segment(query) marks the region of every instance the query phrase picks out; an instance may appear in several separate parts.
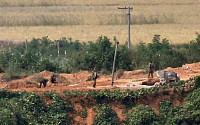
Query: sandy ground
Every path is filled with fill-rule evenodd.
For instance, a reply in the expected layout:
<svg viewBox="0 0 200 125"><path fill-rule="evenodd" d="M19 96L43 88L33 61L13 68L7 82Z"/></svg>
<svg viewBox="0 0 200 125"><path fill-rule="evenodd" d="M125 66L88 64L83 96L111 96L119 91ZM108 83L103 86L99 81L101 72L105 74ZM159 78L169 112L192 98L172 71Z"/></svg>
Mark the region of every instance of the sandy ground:
<svg viewBox="0 0 200 125"><path fill-rule="evenodd" d="M48 82L46 87L38 88L38 84L34 85L30 84L27 84L27 81L29 81L35 77L42 76L48 79L52 76L53 73L48 71L44 71L35 75L26 77L26 78L15 80L13 80L9 82L1 82L0 89L6 89L14 91L26 91L30 92L33 91L37 92L54 91L61 93L65 90L70 91L85 91L92 90L115 89L122 89L120 90L131 89L136 90L142 88L148 88L152 86L149 86L141 85L143 81L147 80L148 73L147 75L144 70L136 70L134 71L124 71L123 75L120 78L116 79L115 77L113 86L111 86L111 75L107 75L107 76L102 75L97 79L97 83L96 88L92 88L93 82L94 81L88 81L88 78L92 75L91 72L85 71L81 71L77 73L73 74L66 74L62 73L58 75L65 78L66 78L66 82L60 83L52 83ZM183 67L173 68L169 67L163 70L166 71L173 71L177 73L180 77L181 80L186 80L190 78L192 78L199 75L200 73L200 62L196 63L190 64L188 64L181 66ZM157 79L156 73L154 73L155 79ZM190 69L186 69L186 67L190 67ZM0 74L1 76L4 74ZM131 85L134 84L135 86Z"/></svg>

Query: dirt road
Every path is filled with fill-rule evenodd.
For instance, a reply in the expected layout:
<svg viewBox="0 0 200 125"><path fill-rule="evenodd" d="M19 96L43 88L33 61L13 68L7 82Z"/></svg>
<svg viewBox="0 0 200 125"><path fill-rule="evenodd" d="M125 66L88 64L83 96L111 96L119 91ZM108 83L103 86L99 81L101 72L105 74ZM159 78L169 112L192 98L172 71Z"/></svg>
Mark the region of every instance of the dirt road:
<svg viewBox="0 0 200 125"><path fill-rule="evenodd" d="M114 78L114 86L111 86L111 75L103 76L102 74L97 80L97 84L96 88L92 88L93 81L87 81L90 76L92 75L90 72L86 71L81 71L77 73L73 74L62 74L64 73L58 74L61 76L65 78L69 82L65 83L57 83L51 84L53 83L47 83L47 87L43 88L38 88L37 85L27 84L27 81L37 76L44 76L50 79L50 78L53 73L48 71L44 71L40 73L39 73L35 76L30 76L26 78L23 79L13 80L9 82L1 82L0 85L0 89L6 89L14 91L26 91L30 92L33 91L37 92L54 91L61 93L65 90L70 91L79 91L98 90L109 89L113 90L118 89L123 90L127 89L131 89L136 90L142 88L149 88L149 86L141 86L142 81L148 80L147 79L148 74L143 70L136 70L134 71L124 71L123 75L119 78L118 79ZM180 77L181 80L186 80L190 78L192 78L199 75L200 73L200 62L196 63L183 65L182 67L173 68L169 67L163 70L168 71L173 71L177 73ZM154 76L156 76L156 73L154 73Z"/></svg>

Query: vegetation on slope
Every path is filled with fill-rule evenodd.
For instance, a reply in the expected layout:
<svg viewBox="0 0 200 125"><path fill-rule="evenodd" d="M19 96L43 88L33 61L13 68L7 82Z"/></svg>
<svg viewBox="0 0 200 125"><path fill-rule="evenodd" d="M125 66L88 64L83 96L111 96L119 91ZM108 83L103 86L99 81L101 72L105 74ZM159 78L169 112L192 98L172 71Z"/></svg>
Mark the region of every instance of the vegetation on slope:
<svg viewBox="0 0 200 125"><path fill-rule="evenodd" d="M69 118L67 114L67 112L71 111L73 110L65 100L59 95L54 93L49 95L52 99L52 104L48 104L44 102L44 99L43 99L35 93L33 92L12 92L5 90L1 90L0 93L0 108L1 106L0 115L1 115L0 122L2 124L8 124L12 123L13 125L17 124L21 125L32 124L69 124Z"/></svg>
<svg viewBox="0 0 200 125"><path fill-rule="evenodd" d="M181 81L177 83L171 83L167 85L160 87L156 87L149 89L143 89L136 91L129 90L123 91L117 90L113 91L107 90L97 91L77 92L79 91L71 92L64 92L66 95L63 97L58 94L54 92L46 92L42 95L38 96L35 92L13 92L6 90L0 90L0 116L0 123L8 124L8 123L24 125L27 124L68 124L73 123L73 117L69 117L68 113L69 114L75 114L74 106L77 102L79 97L80 103L83 107L93 107L97 114L94 120L94 124L119 124L123 122L127 124L134 124L138 125L143 124L171 124L175 125L184 124L199 124L200 122L199 118L200 114L199 108L200 104L199 95L200 95L199 86L200 76L194 78L187 81ZM145 97L149 95L154 97L154 99L161 97L161 95L169 95L163 92L165 91L172 92L177 95L186 97L185 105L179 106L173 106L172 103L175 98L170 98L162 100L159 104L159 114L155 113L148 105L144 105L135 106L136 102ZM125 121L120 121L116 113L109 105L114 102L128 106L123 109L130 111L124 114L127 116ZM81 115L83 119L88 117L86 109L85 115ZM124 100L134 103L133 105L129 105L129 103L124 103L123 104ZM186 83L190 83L190 87L186 86L185 82ZM80 121L76 121L77 124ZM184 93L183 95L180 93ZM76 99L73 101L71 100Z"/></svg>

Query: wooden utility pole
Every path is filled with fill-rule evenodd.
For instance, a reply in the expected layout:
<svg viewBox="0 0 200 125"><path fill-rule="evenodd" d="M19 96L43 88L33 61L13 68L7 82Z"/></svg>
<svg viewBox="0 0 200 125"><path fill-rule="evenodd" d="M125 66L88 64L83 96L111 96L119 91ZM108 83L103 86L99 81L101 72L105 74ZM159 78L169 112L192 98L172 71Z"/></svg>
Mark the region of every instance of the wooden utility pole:
<svg viewBox="0 0 200 125"><path fill-rule="evenodd" d="M60 54L60 45L58 40L57 47L58 51L57 49L58 52L58 58Z"/></svg>
<svg viewBox="0 0 200 125"><path fill-rule="evenodd" d="M114 77L115 65L117 53L118 46L119 42L117 41L116 40L116 44L115 51L114 58L112 72L112 77L111 86L113 86L114 81Z"/></svg>
<svg viewBox="0 0 200 125"><path fill-rule="evenodd" d="M127 13L128 17L128 49L129 49L131 44L130 37L130 17L131 13L130 15L130 10L134 9L129 6L127 7L123 7L125 8L118 7L118 9L128 9L128 15Z"/></svg>
<svg viewBox="0 0 200 125"><path fill-rule="evenodd" d="M67 53L65 49L65 51L65 57L66 59L66 55Z"/></svg>
<svg viewBox="0 0 200 125"><path fill-rule="evenodd" d="M28 48L27 43L27 38L25 42L25 48L27 52L27 46Z"/></svg>

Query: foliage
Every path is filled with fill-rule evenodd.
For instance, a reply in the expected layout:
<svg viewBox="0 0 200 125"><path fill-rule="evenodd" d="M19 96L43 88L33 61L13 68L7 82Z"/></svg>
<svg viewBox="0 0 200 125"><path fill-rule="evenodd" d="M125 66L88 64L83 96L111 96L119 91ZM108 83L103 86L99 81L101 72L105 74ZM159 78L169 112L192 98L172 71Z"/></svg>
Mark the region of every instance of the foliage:
<svg viewBox="0 0 200 125"><path fill-rule="evenodd" d="M195 82L191 83L194 87L189 88L189 93L186 100L185 104L181 106L173 106L171 101L167 99L162 100L159 104L159 115L158 117L150 107L141 105L135 107L136 100L144 98L147 95L151 95L157 97L153 95L158 95L166 91L173 90L171 89L175 88L177 94L182 95L186 93L184 87L185 82L181 81L174 83L169 84L159 87L153 87L149 89L141 89L136 91L130 90L123 91L117 90L112 91L107 89L99 91L91 91L81 92L77 91L71 92L65 91L66 98L61 96L57 93L52 91L46 92L41 96L43 97L39 96L34 92L13 92L6 90L0 90L0 115L3 117L0 117L0 123L22 124L70 124L70 119L68 115L68 112L74 113L74 109L70 101L71 98L78 97L82 97L87 99L88 105L93 106L97 104L97 108L93 107L97 114L94 120L94 124L120 124L119 120L116 114L109 105L111 103L115 101L119 102L127 107L123 110L129 110L125 122L128 124L155 124L173 125L182 124L200 124L200 114L199 110L200 106L200 89L198 85L199 76L194 78L186 81L187 82ZM85 106L84 109L78 112L78 115L82 117L82 118L86 118L88 114ZM45 101L49 102L51 103L45 103Z"/></svg>
<svg viewBox="0 0 200 125"><path fill-rule="evenodd" d="M21 113L20 112L20 108L19 110L18 104L16 98L10 99L2 99L1 97L0 102L0 122L2 125L6 125L10 124L15 125L17 124L24 125L28 124L25 118L23 118Z"/></svg>
<svg viewBox="0 0 200 125"><path fill-rule="evenodd" d="M162 100L159 104L159 106L160 116L162 120L161 121L162 123L166 123L165 122L168 118L169 117L168 114L172 107L172 103L169 101L171 100L166 99Z"/></svg>
<svg viewBox="0 0 200 125"><path fill-rule="evenodd" d="M200 110L199 112L200 105L199 105L200 100L199 96L200 98L200 90L199 88L195 90L190 93L187 98L186 101L185 105L182 107L178 106L174 107L172 107L168 114L166 118L168 119L166 121L165 124L177 125L178 124L191 124L195 125L200 123Z"/></svg>
<svg viewBox="0 0 200 125"><path fill-rule="evenodd" d="M84 97L86 98L91 97L95 100L97 104L109 103L115 101L120 101L128 107L130 107L134 106L135 102L140 96L137 92L138 91L133 91L129 90L123 91L117 90L111 91L107 89L99 91L92 90L94 91L82 92L69 92L65 91L66 96L68 96L68 98L79 97L85 96Z"/></svg>
<svg viewBox="0 0 200 125"><path fill-rule="evenodd" d="M48 37L38 38L34 38L29 42L10 47L10 49L0 52L0 72L16 71L25 73L29 73L29 74L42 71L47 70L54 72L64 72L69 73L76 72L80 70L90 70L96 67L98 71L105 70L111 72L113 62L114 50L115 46L108 37L104 36L100 36L95 42L90 41L87 43L76 40L74 41L70 38L62 38L58 40L51 41ZM116 64L116 69L131 70L136 69L143 68L147 69L147 64L150 60L154 63L156 71L168 67L176 67L181 66L186 63L190 63L199 61L200 38L200 34L196 32L197 38L189 43L188 44L174 45L169 44L169 40L165 38L161 40L160 35L156 34L153 38L151 43L146 44L142 42L137 45L132 47L132 49L128 49L126 44L122 45L120 44L118 48ZM116 41L116 38L113 39Z"/></svg>
<svg viewBox="0 0 200 125"><path fill-rule="evenodd" d="M69 111L71 111L69 107L72 107L68 104L58 95L54 93L54 94L55 95L49 94L52 95L52 104L46 104L42 98L35 93L33 92L27 93L29 92L12 92L5 90L0 90L1 95L0 98L0 115L3 117L0 117L0 123L3 124L14 124L12 125L18 124L22 125L31 124L69 124L69 119L67 113Z"/></svg>
<svg viewBox="0 0 200 125"><path fill-rule="evenodd" d="M199 101L200 103L200 92L199 88L197 88L193 90L193 88L190 89L194 91L191 91L188 95L185 104L182 106L174 106L170 105L172 104L168 99L164 100L161 101L159 105L161 107L159 108L160 112L161 119L160 120L160 124L164 124L168 125L169 124L173 125L182 124L199 124L200 122L199 116L200 116L199 108L200 108ZM175 84L173 84L175 85L170 87L172 87L176 86L177 89L179 93L177 94L179 94L178 99L180 95L181 96L182 96L182 92L184 92L184 89L182 89L183 82L182 81ZM196 81L198 81L198 77L195 77ZM191 79L186 82L190 81L193 81L193 79Z"/></svg>
<svg viewBox="0 0 200 125"><path fill-rule="evenodd" d="M80 111L79 114L81 118L87 118L88 114L87 115L87 111L88 110L84 109Z"/></svg>
<svg viewBox="0 0 200 125"><path fill-rule="evenodd" d="M117 69L122 69L127 71L128 70L132 70L133 68L133 63L132 65L133 57L136 55L133 55L133 53L131 49L128 49L127 45L126 44L124 45L119 46L118 52L117 59L116 63Z"/></svg>
<svg viewBox="0 0 200 125"><path fill-rule="evenodd" d="M161 41L160 39L160 35L155 34L153 39L152 42L153 43L148 43L147 47L145 44L146 43L140 43L137 48L136 54L140 55L138 57L137 55L139 61L137 65L139 65L139 67L145 67L146 64L147 66L148 61L152 61L154 63L155 67L156 70L163 69L170 66L171 67L175 67L180 66L186 62L186 58L184 57L183 53L178 52L180 51L176 51L171 47L173 46L169 44L169 40L166 39L166 38ZM137 62L136 60L135 62Z"/></svg>
<svg viewBox="0 0 200 125"><path fill-rule="evenodd" d="M97 43L89 42L89 43L87 51L87 53L86 53L81 57L83 57L81 61L83 63L84 67L88 69L93 69L91 68L95 67L98 69L102 69L100 68L111 70L112 65L111 61L113 60L113 56L114 48L113 49L112 44L108 38L104 36L105 37L100 36L96 42Z"/></svg>
<svg viewBox="0 0 200 125"><path fill-rule="evenodd" d="M194 88L197 88L195 89L200 88L200 76L198 76L194 78L195 82L194 80Z"/></svg>
<svg viewBox="0 0 200 125"><path fill-rule="evenodd" d="M199 62L200 61L199 57L200 51L200 34L198 33L196 33L197 37L195 40L190 41L190 43L184 47L188 50L185 54L187 58L188 63L197 62Z"/></svg>
<svg viewBox="0 0 200 125"><path fill-rule="evenodd" d="M51 41L48 37L38 38L39 39L34 38L29 42L24 43L11 48L11 49L0 53L1 60L0 61L0 68L5 72L8 68L12 71L15 67L16 71L32 73L39 72L45 70L56 72L76 72L79 70L90 70L94 67L97 67L98 70L104 69L108 71L111 71L113 60L114 51L114 47L110 41L110 39L105 36L100 36L95 43L90 41L88 44L84 43L80 43L78 40L74 41L70 38L69 39L63 38L59 40ZM124 46L120 46L119 48L117 64L117 69L122 68L128 70L133 70L131 65L132 61L129 55L130 51Z"/></svg>
<svg viewBox="0 0 200 125"><path fill-rule="evenodd" d="M129 125L149 125L153 123L154 122L159 120L156 114L151 108L147 106L140 105L136 107L133 107L128 113L126 119L126 123Z"/></svg>
<svg viewBox="0 0 200 125"><path fill-rule="evenodd" d="M113 110L112 109L110 106L106 105L102 105L102 108L101 106L97 112L97 115L94 120L93 125L117 125L121 124L119 122L119 118L117 116L116 112Z"/></svg>
<svg viewBox="0 0 200 125"><path fill-rule="evenodd" d="M200 107L200 102L199 104L200 100L200 88L197 89L193 91L193 92L188 95L185 106L188 108L195 110L198 110Z"/></svg>

